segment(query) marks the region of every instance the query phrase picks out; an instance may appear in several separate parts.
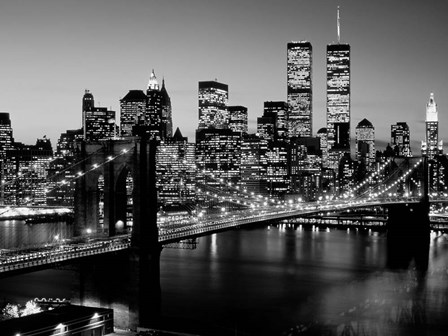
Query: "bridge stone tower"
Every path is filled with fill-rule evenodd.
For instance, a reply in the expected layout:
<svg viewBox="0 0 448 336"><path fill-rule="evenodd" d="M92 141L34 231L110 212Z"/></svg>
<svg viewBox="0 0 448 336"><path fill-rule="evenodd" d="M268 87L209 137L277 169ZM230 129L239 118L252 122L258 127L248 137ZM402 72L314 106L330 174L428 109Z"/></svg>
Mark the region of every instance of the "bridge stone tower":
<svg viewBox="0 0 448 336"><path fill-rule="evenodd" d="M116 225L118 221L126 222L127 195L126 190L126 179L129 173L133 180L132 202L133 224L131 238L131 247L129 251L129 268L128 272L129 286L128 294L129 300L129 327L134 330L137 326L148 327L156 327L160 316L161 299L160 276L160 256L162 248L158 241L157 214L156 167L156 141L148 139L148 134L142 132L140 137L130 137L123 140L110 140L93 143L81 143L82 171L89 171L77 180L75 192L75 235L86 235L87 230L109 236L117 235ZM104 179L104 223L102 228L99 224L99 193L98 182L101 175Z"/></svg>
<svg viewBox="0 0 448 336"><path fill-rule="evenodd" d="M126 179L129 173L133 180L132 203L133 222L132 241L132 246L144 246L158 241L157 220L157 195L155 179L155 160L156 144L154 140L148 141L146 136L129 138L122 140L108 140L92 143L80 143L81 161L81 171L86 172L83 176L77 179L75 190L75 236L84 235L88 232L99 233L109 236L117 235L117 222L121 221L126 224L127 197L126 192ZM101 175L104 181L104 216L103 227L99 223L99 201L100 193L98 184Z"/></svg>
<svg viewBox="0 0 448 336"><path fill-rule="evenodd" d="M420 202L415 204L405 203L388 206L387 238L388 254L388 263L391 268L407 268L413 259L418 270L422 271L426 271L428 267L430 237L429 204L429 182L428 159L424 157L421 171L422 177L421 197Z"/></svg>

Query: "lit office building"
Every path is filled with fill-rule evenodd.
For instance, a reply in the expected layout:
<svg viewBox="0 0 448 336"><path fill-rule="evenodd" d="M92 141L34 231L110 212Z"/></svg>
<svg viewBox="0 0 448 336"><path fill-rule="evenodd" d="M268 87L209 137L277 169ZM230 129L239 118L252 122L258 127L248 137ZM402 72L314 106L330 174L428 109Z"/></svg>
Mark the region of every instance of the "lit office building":
<svg viewBox="0 0 448 336"><path fill-rule="evenodd" d="M3 191L3 185L5 174L5 169L6 151L13 148L13 131L11 126L11 122L10 118L9 113L4 113L4 112L0 114L0 180L2 184L0 187L1 188L0 193L4 192Z"/></svg>
<svg viewBox="0 0 448 336"><path fill-rule="evenodd" d="M144 124L147 100L147 97L143 91L139 90L130 90L127 95L120 100L120 109L121 111L120 116L121 136L132 136L132 129L134 125Z"/></svg>
<svg viewBox="0 0 448 336"><path fill-rule="evenodd" d="M347 192L353 188L354 184L354 176L356 169L356 162L351 158L349 153L345 153L342 157L339 163L338 178L337 177L338 186L338 190L340 194Z"/></svg>
<svg viewBox="0 0 448 336"><path fill-rule="evenodd" d="M218 185L221 179L226 183L230 182L237 183L239 179L240 171L240 164L241 158L240 154L242 134L233 132L229 129L210 129L197 130L196 135L196 162L199 170L209 177L213 174L214 178L208 183Z"/></svg>
<svg viewBox="0 0 448 336"><path fill-rule="evenodd" d="M85 90L85 93L83 97L82 106L82 120L83 138L86 139L87 137L87 133L86 135L87 129L87 120L89 116L93 110L94 106L94 98L92 94L89 90Z"/></svg>
<svg viewBox="0 0 448 336"><path fill-rule="evenodd" d="M411 157L412 153L410 143L410 131L409 127L406 122L398 122L394 125L391 125L391 146L395 151L397 156Z"/></svg>
<svg viewBox="0 0 448 336"><path fill-rule="evenodd" d="M248 112L247 107L241 106L228 106L229 122L229 128L234 132L239 132L243 134L247 134L248 130Z"/></svg>
<svg viewBox="0 0 448 336"><path fill-rule="evenodd" d="M199 130L211 128L222 129L228 128L229 122L229 117L227 108L228 100L228 85L214 81L201 81L199 84L198 94L199 106Z"/></svg>
<svg viewBox="0 0 448 336"><path fill-rule="evenodd" d="M44 137L43 139L38 139L35 146L29 146L18 143L15 143L14 149L8 150L6 154L5 171L5 175L6 179L13 182L6 185L4 189L4 203L12 205L46 205L47 182L48 170L53 157L53 152L50 140Z"/></svg>
<svg viewBox="0 0 448 336"><path fill-rule="evenodd" d="M288 146L286 142L280 141L273 141L268 144L268 149L266 153L266 183L269 195L272 196L283 196L287 193L289 185L288 164Z"/></svg>
<svg viewBox="0 0 448 336"><path fill-rule="evenodd" d="M443 150L443 143L442 139L439 143L438 136L438 116L437 105L434 99L434 94L431 92L429 101L426 108L426 119L425 123L426 127L426 137L425 141L422 141L422 155L426 156L430 159L434 159L435 156L442 154Z"/></svg>
<svg viewBox="0 0 448 336"><path fill-rule="evenodd" d="M266 155L268 147L268 141L265 139L255 135L247 135L243 137L241 148L241 158L240 167L241 171L240 180L240 185L243 191L252 192L256 194L264 194L268 192L266 179L267 161Z"/></svg>
<svg viewBox="0 0 448 336"><path fill-rule="evenodd" d="M68 130L64 133L61 134L58 140L57 149L55 155L55 159L50 162L48 170L48 181L47 186L48 192L46 197L47 201L47 205L54 206L72 206L74 201L74 194L76 181L75 178L76 171L70 167L76 167L75 163L77 159L78 147L76 143L83 139L83 132L82 128L77 130ZM62 183L65 179L66 183L62 184Z"/></svg>
<svg viewBox="0 0 448 336"><path fill-rule="evenodd" d="M133 136L133 126L146 126L147 131L151 137L159 140L163 140L172 135L172 112L171 101L165 86L165 81L163 80L161 89L158 82L153 69L147 87L146 94L141 90L130 90L127 95L120 100L120 107L121 137Z"/></svg>
<svg viewBox="0 0 448 336"><path fill-rule="evenodd" d="M356 159L359 163L363 162L367 170L371 170L374 166L376 157L375 146L375 130L371 122L364 118L357 126L355 131L356 137L356 153L355 155Z"/></svg>
<svg viewBox="0 0 448 336"><path fill-rule="evenodd" d="M306 137L312 135L312 47L310 42L304 41L298 42L291 42L287 44L287 102L289 107L288 116L288 137L295 137L299 136Z"/></svg>
<svg viewBox="0 0 448 336"><path fill-rule="evenodd" d="M277 139L277 115L275 112L269 111L265 111L263 115L263 116L257 118L257 135L262 138L268 141L273 141Z"/></svg>
<svg viewBox="0 0 448 336"><path fill-rule="evenodd" d="M276 123L277 134L280 139L287 137L288 127L287 121L288 109L288 104L283 101L265 101L264 104L264 109L263 111L264 115L271 115L275 114L277 122Z"/></svg>
<svg viewBox="0 0 448 336"><path fill-rule="evenodd" d="M350 46L347 44L331 44L327 46L327 139L329 148L330 164L332 168L336 168L339 161L343 154L350 152Z"/></svg>
<svg viewBox="0 0 448 336"><path fill-rule="evenodd" d="M290 193L300 195L301 199L312 200L316 199L316 198L320 188L321 178L321 166L322 162L321 141L320 137L299 137L297 138L292 138L289 143L289 151L288 156L289 160L288 164L289 168L290 186Z"/></svg>
<svg viewBox="0 0 448 336"><path fill-rule="evenodd" d="M327 45L326 61L327 77L327 139L329 151L329 168L338 169L339 162L346 153L350 154L350 101L351 97L350 76L350 45L341 43L339 10L338 6L337 17L337 43Z"/></svg>
<svg viewBox="0 0 448 336"><path fill-rule="evenodd" d="M162 104L162 135L163 133L165 138L169 138L173 136L172 113L171 99L166 89L165 82L164 78L162 81L162 86L160 90L162 97L161 106Z"/></svg>
<svg viewBox="0 0 448 336"><path fill-rule="evenodd" d="M116 134L115 111L108 110L106 107L95 107L93 95L91 94L89 90L86 90L83 99L83 132L85 141L95 141L113 138Z"/></svg>
<svg viewBox="0 0 448 336"><path fill-rule="evenodd" d="M188 138L182 136L178 127L174 136L165 140L161 141L157 149L156 158L157 175L158 199L162 206L171 205L183 205L194 202L196 192L195 181L196 176L195 153L195 145L192 143L188 143Z"/></svg>
<svg viewBox="0 0 448 336"><path fill-rule="evenodd" d="M321 138L320 139L320 148L322 155L322 163L323 167L328 167L328 148L327 133L327 129L325 128L321 128L317 133L317 137Z"/></svg>

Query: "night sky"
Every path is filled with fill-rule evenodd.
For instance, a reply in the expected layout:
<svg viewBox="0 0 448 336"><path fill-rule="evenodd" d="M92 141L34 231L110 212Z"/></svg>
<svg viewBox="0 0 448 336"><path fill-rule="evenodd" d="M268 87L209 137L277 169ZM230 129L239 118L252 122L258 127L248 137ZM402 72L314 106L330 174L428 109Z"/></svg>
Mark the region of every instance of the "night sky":
<svg viewBox="0 0 448 336"><path fill-rule="evenodd" d="M145 90L152 67L160 81L164 76L173 107L173 122L192 142L198 123L197 81L216 79L229 85L229 105L246 105L249 110L249 131L255 132L256 118L262 114L263 102L269 100L286 100L286 45L288 41L307 40L313 44L313 96L314 134L325 125L325 46L336 40L336 7L341 6L341 42L351 44L352 70L352 138L357 123L365 117L374 124L380 150L390 139L390 125L398 121L407 121L410 127L414 155L420 155L420 142L424 137L425 108L430 92L434 92L439 112L439 136L447 142L448 118L446 114L448 103L448 19L448 0L374 0L366 1L354 0L326 1L320 0L270 1L248 0L205 1L187 0L126 0L2 0L0 4L0 110L11 114L15 140L29 144L35 143L36 138L48 135L54 146L61 132L81 127L81 102L85 89L90 89L98 106L110 107L119 113L119 100L131 89Z"/></svg>

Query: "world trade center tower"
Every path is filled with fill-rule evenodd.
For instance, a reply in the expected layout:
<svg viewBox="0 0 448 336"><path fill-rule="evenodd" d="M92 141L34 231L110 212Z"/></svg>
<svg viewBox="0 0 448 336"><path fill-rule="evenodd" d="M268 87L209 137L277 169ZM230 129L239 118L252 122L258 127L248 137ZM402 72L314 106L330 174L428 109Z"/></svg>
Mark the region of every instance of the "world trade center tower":
<svg viewBox="0 0 448 336"><path fill-rule="evenodd" d="M291 42L287 44L287 94L288 112L287 116L288 124L287 128L289 137L308 137L312 136L312 47L310 42L304 41L298 42Z"/></svg>
<svg viewBox="0 0 448 336"><path fill-rule="evenodd" d="M338 42L327 45L326 61L327 85L327 137L329 153L329 162L330 168L336 168L341 157L346 153L350 153L350 45L346 44L340 43L339 16L339 8L338 10Z"/></svg>

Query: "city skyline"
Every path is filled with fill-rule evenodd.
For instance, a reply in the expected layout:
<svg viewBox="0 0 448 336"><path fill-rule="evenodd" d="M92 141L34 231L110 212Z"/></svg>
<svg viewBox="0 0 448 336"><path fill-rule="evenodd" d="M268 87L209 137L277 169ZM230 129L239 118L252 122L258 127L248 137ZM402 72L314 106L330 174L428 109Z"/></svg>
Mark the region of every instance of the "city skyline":
<svg viewBox="0 0 448 336"><path fill-rule="evenodd" d="M113 1L65 2L49 1L6 2L0 14L3 31L1 38L5 51L1 56L4 80L0 89L0 111L10 113L15 140L29 144L46 134L55 146L60 134L67 130L81 127L83 93L86 88L92 92L99 105L119 111L119 101L132 89L144 90L152 69L160 79L165 78L167 90L171 97L174 129L178 126L191 142L198 124L197 82L216 79L229 86L229 105L248 106L249 132L255 132L256 119L262 115L264 101L287 101L286 68L286 47L288 42L307 39L313 46L313 136L325 124L325 46L337 40L336 7L341 6L341 43L350 43L352 50L352 81L351 134L354 139L354 128L364 117L374 124L379 150L390 140L390 125L403 121L410 125L413 152L418 155L425 136L425 113L428 96L433 91L439 108L440 139L444 140L444 130L448 129L448 121L443 112L448 103L443 93L448 84L444 58L448 45L443 36L447 26L443 17L448 5L442 1L435 1L428 5L421 1L415 3L375 1L360 4L354 1L318 1L311 3L285 1L262 3L245 0L242 10L231 1L226 3L193 1L187 5L177 1L141 3L132 1L125 4ZM140 47L127 49L128 44L138 42Z"/></svg>

